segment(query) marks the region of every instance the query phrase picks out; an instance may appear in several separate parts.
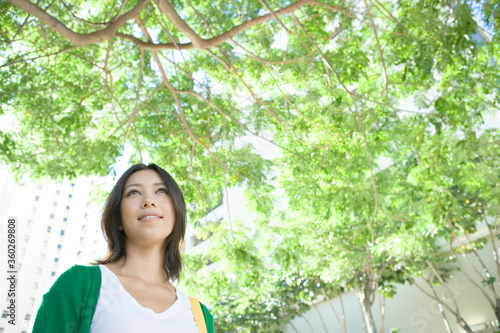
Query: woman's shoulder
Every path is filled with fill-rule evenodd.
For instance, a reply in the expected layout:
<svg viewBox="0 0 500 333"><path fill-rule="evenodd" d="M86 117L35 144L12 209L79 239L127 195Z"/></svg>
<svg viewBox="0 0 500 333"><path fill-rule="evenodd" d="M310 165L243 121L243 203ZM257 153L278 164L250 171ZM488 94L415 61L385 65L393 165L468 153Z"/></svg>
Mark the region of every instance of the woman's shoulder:
<svg viewBox="0 0 500 333"><path fill-rule="evenodd" d="M66 270L65 273L68 272L68 273L79 274L88 273L100 270L99 265L83 265L75 264Z"/></svg>
<svg viewBox="0 0 500 333"><path fill-rule="evenodd" d="M61 274L61 278L63 276L68 276L75 277L87 275L93 275L100 272L100 267L97 265L73 265Z"/></svg>
<svg viewBox="0 0 500 333"><path fill-rule="evenodd" d="M62 273L54 282L50 288L44 295L36 316L33 332L39 333L54 332L68 332L69 327L73 327L72 332L83 332L87 330L80 327L90 327L91 320L93 315L99 294L99 289L101 276L99 270L99 266L94 266L74 265Z"/></svg>
<svg viewBox="0 0 500 333"><path fill-rule="evenodd" d="M94 282L100 282L101 278L100 269L98 265L86 266L88 265L73 265L59 276L54 283L56 285L64 285L69 284L73 286L78 285L82 285Z"/></svg>

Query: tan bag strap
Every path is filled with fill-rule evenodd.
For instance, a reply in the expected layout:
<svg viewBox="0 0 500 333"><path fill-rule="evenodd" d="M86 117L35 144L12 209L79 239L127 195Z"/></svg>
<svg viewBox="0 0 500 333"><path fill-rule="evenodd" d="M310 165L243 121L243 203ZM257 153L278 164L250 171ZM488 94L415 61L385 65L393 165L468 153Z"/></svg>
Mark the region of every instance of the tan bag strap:
<svg viewBox="0 0 500 333"><path fill-rule="evenodd" d="M191 305L192 311L194 315L195 321L200 333L207 333L206 325L204 316L202 311L201 306L197 298L189 296L189 298Z"/></svg>

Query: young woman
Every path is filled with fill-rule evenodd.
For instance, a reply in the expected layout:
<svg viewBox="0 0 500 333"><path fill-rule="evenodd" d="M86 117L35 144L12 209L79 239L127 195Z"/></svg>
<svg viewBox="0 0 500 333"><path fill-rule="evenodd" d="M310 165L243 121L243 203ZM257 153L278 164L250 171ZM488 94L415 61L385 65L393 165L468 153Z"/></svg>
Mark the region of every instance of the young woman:
<svg viewBox="0 0 500 333"><path fill-rule="evenodd" d="M102 217L102 228L108 243L108 255L94 266L74 266L62 274L44 296L36 317L33 329L33 333L66 332L90 333L119 332L180 332L185 333L214 332L213 318L205 306L175 288L170 282L179 278L182 265L180 251L186 228L185 220L186 210L183 196L177 184L165 170L153 164L148 165L136 164L125 172L115 185L108 198Z"/></svg>

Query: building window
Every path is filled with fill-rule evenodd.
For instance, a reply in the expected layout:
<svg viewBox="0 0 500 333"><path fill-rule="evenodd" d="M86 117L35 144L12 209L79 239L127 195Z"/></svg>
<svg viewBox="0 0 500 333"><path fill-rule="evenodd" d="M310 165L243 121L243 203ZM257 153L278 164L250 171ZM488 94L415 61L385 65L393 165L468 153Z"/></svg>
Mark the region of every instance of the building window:
<svg viewBox="0 0 500 333"><path fill-rule="evenodd" d="M52 278L54 275L55 277L55 272L53 270L51 273Z"/></svg>
<svg viewBox="0 0 500 333"><path fill-rule="evenodd" d="M50 218L53 219L54 218L54 214L50 214Z"/></svg>
<svg viewBox="0 0 500 333"><path fill-rule="evenodd" d="M56 190L56 195L59 195L60 194L60 190Z"/></svg>
<svg viewBox="0 0 500 333"><path fill-rule="evenodd" d="M53 202L53 206L56 207L57 206L57 202Z"/></svg>
<svg viewBox="0 0 500 333"><path fill-rule="evenodd" d="M73 183L71 183L71 187L74 187L76 185Z"/></svg>
<svg viewBox="0 0 500 333"><path fill-rule="evenodd" d="M6 318L8 313L7 312L5 309L2 314L2 318Z"/></svg>
<svg viewBox="0 0 500 333"><path fill-rule="evenodd" d="M39 196L35 196L35 201L39 201Z"/></svg>
<svg viewBox="0 0 500 333"><path fill-rule="evenodd" d="M55 257L54 260L54 262L58 262L59 260L59 258Z"/></svg>
<svg viewBox="0 0 500 333"><path fill-rule="evenodd" d="M60 233L61 236L64 235L64 230L61 230Z"/></svg>
<svg viewBox="0 0 500 333"><path fill-rule="evenodd" d="M69 194L68 197L71 198L72 198L72 194Z"/></svg>
<svg viewBox="0 0 500 333"><path fill-rule="evenodd" d="M61 247L61 244L58 244L57 247L59 249L61 249L62 245Z"/></svg>
<svg viewBox="0 0 500 333"><path fill-rule="evenodd" d="M25 316L25 320L28 321L29 321L31 316L28 314Z"/></svg>
<svg viewBox="0 0 500 333"><path fill-rule="evenodd" d="M63 218L63 222L67 222L67 218L65 218L67 217Z"/></svg>
<svg viewBox="0 0 500 333"><path fill-rule="evenodd" d="M47 233L50 233L51 231L51 226L48 226L47 229Z"/></svg>
<svg viewBox="0 0 500 333"><path fill-rule="evenodd" d="M70 208L71 207L67 205L66 208L66 210L69 210Z"/></svg>

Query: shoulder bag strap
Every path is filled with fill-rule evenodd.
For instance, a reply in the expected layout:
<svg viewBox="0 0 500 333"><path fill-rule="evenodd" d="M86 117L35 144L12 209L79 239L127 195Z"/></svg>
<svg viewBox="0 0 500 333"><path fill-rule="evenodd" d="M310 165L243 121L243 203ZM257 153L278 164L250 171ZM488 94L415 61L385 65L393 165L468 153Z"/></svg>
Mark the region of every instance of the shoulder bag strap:
<svg viewBox="0 0 500 333"><path fill-rule="evenodd" d="M201 306L197 298L189 296L189 298L191 305L192 311L194 315L195 321L200 333L207 333L207 330L204 316L202 311Z"/></svg>

